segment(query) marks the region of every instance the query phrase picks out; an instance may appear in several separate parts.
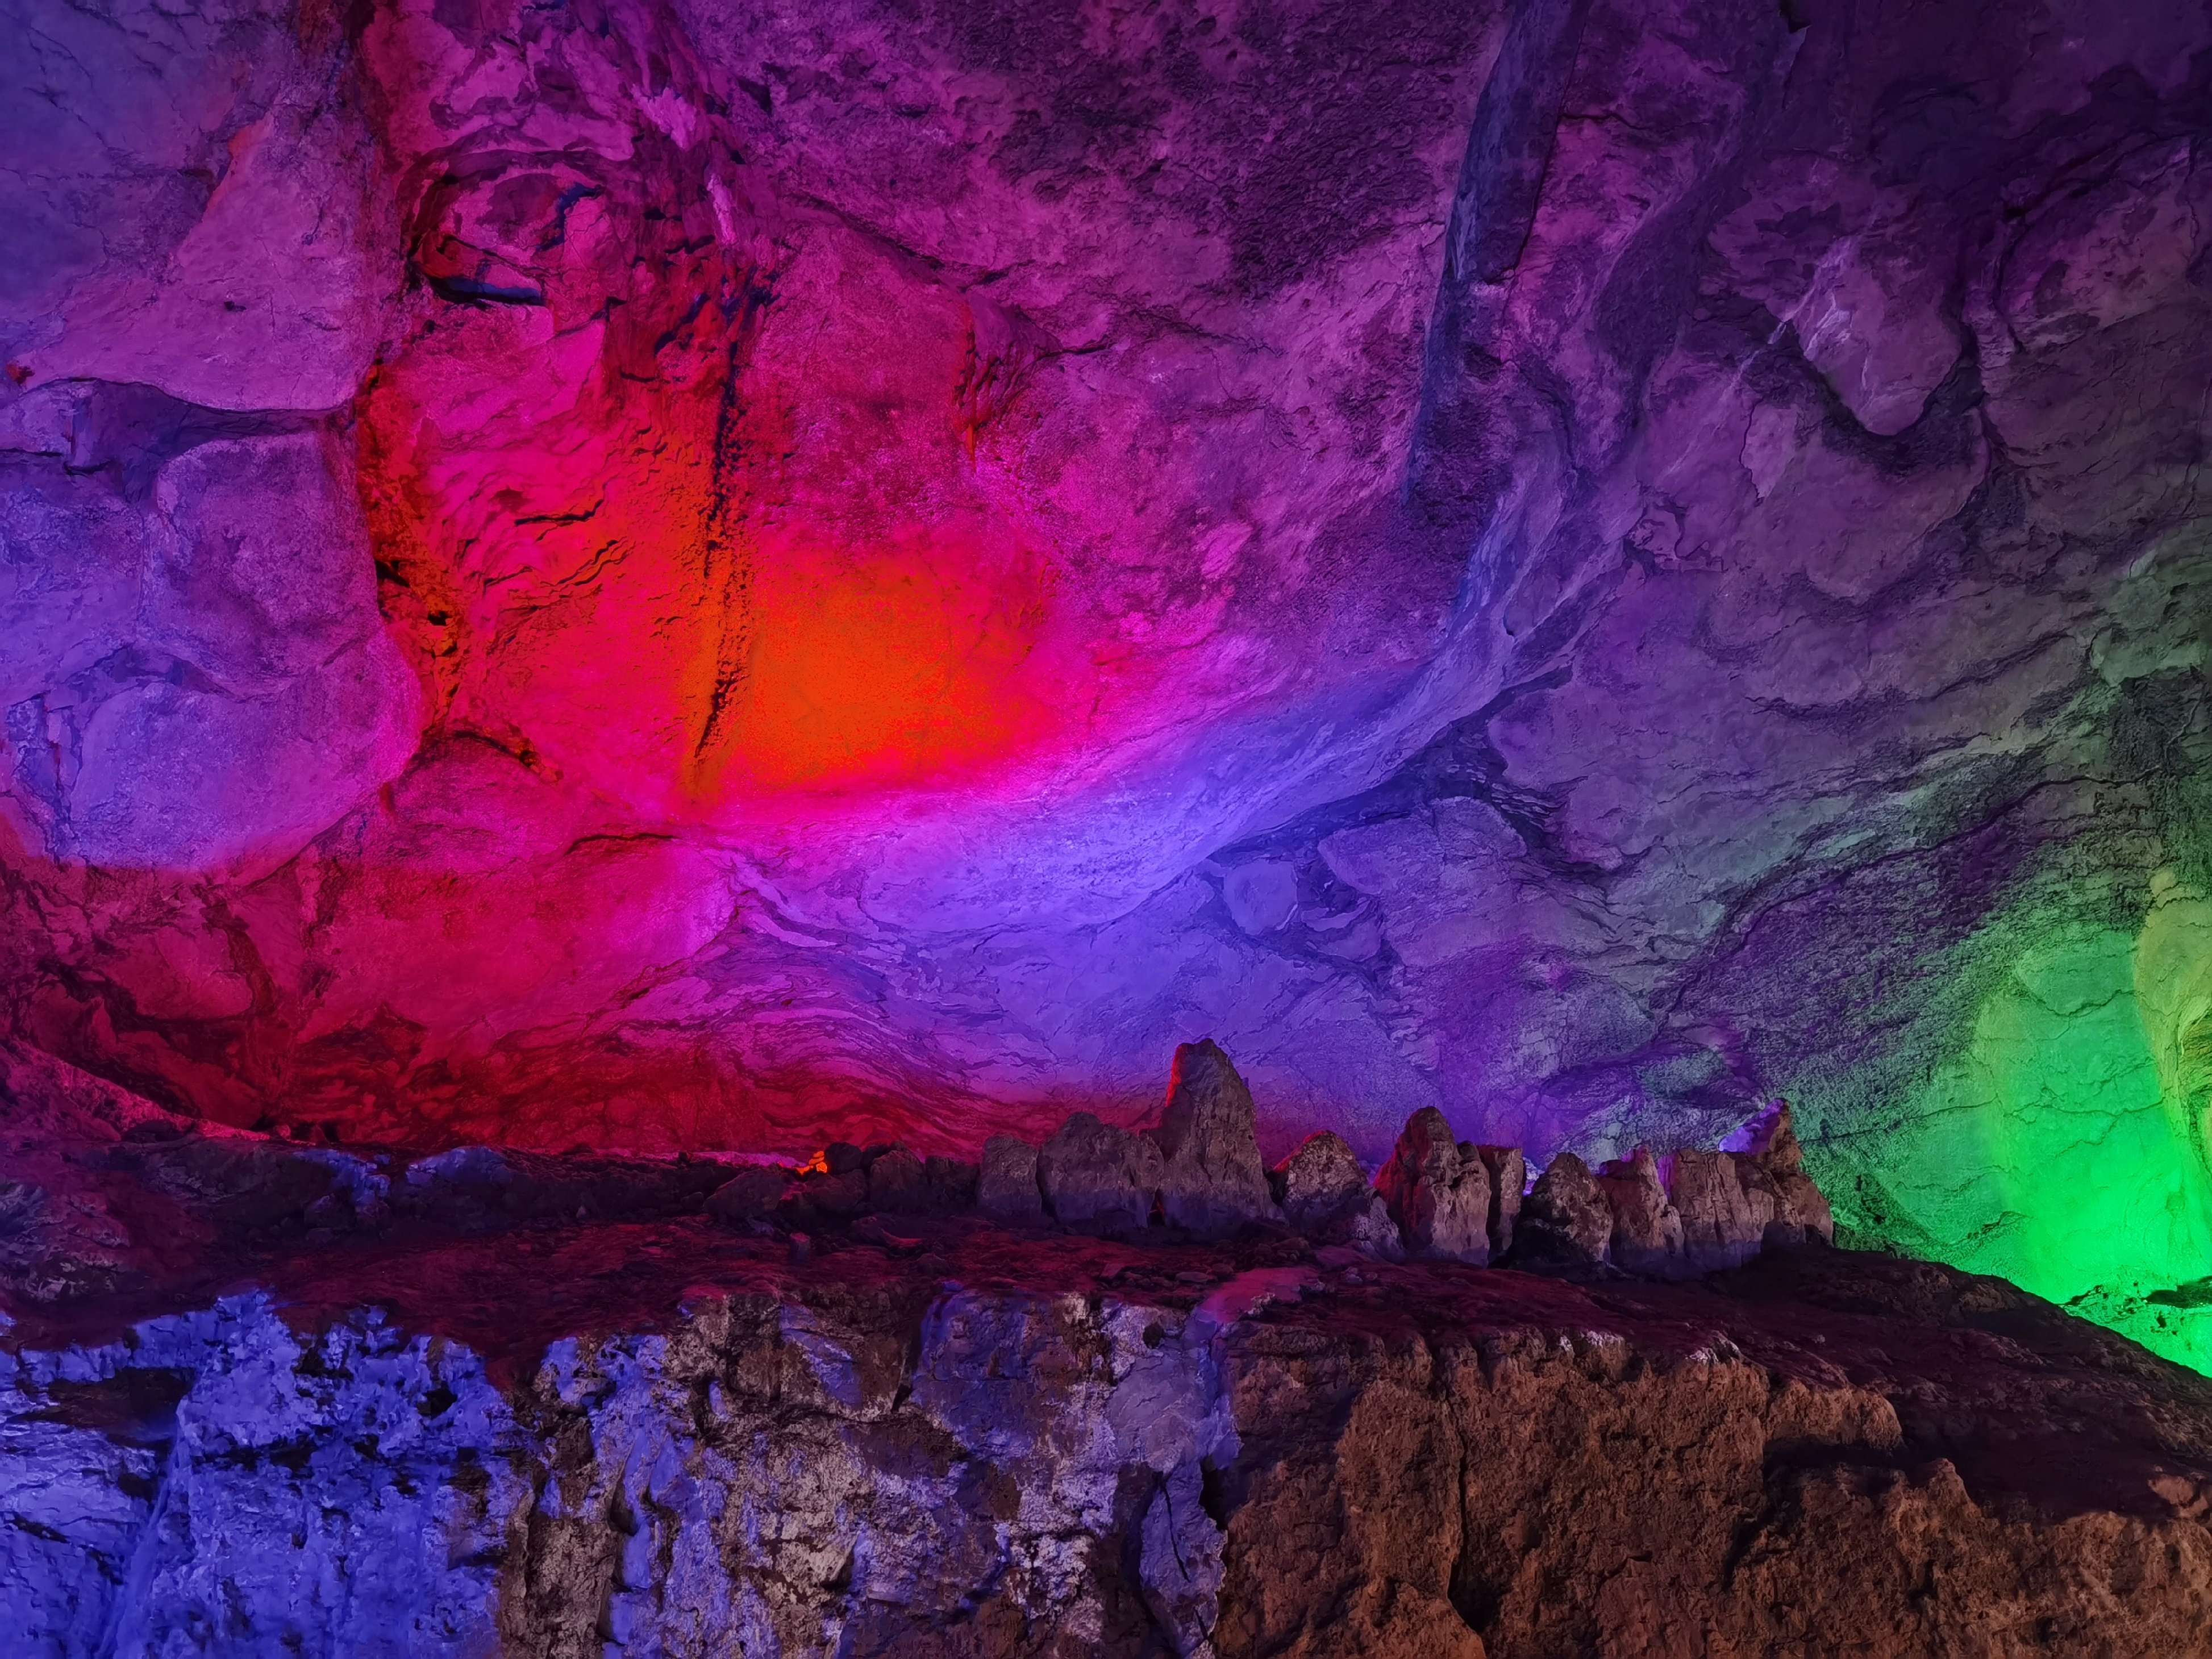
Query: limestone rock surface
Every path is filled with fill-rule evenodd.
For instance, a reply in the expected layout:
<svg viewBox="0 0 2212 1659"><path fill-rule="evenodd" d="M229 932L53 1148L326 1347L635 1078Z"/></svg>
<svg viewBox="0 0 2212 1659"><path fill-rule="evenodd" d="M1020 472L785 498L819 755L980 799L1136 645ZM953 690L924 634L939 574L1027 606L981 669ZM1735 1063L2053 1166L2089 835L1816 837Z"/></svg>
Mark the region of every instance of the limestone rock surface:
<svg viewBox="0 0 2212 1659"><path fill-rule="evenodd" d="M1164 1163L1159 1146L1149 1134L1131 1133L1106 1124L1087 1111L1073 1114L1037 1152L1037 1179L1049 1214L1061 1224L1128 1231L1149 1226L1161 1186Z"/></svg>
<svg viewBox="0 0 2212 1659"><path fill-rule="evenodd" d="M1165 1220L1202 1235L1229 1233L1246 1222L1278 1216L1256 1139L1256 1112L1251 1092L1223 1050L1209 1040L1176 1048L1163 1119L1153 1135L1161 1151L1160 1200Z"/></svg>
<svg viewBox="0 0 2212 1659"><path fill-rule="evenodd" d="M1459 1139L1606 1162L1637 1146L1709 1146L1786 1092L1836 1227L2119 1308L2212 1276L2202 1015L2212 963L2212 714L2203 419L2212 372L2212 21L2202 6L2124 0L1868 8L1753 0L1171 3L1108 16L1031 0L51 3L0 8L0 190L11 257L0 289L0 1031L206 1123L404 1146L805 1157L833 1139L962 1158L996 1132L1040 1144L1073 1106L1133 1129L1156 1105L1158 1056L1210 1030L1258 1094L1263 1160L1328 1128L1376 1165L1410 1112L1439 1109ZM2212 1362L2180 1305L2130 1328ZM2062 1192L2042 1171L2092 1142L2100 1181ZM1725 1260L1747 1218L1711 1212L1693 1249ZM1819 1235L1771 1167L1772 1226Z"/></svg>
<svg viewBox="0 0 2212 1659"><path fill-rule="evenodd" d="M1684 1255L1692 1267L1702 1269L1738 1265L1758 1253L1775 1218L1775 1195L1753 1166L1747 1170L1736 1154L1685 1148L1673 1156L1668 1194L1680 1218Z"/></svg>
<svg viewBox="0 0 2212 1659"><path fill-rule="evenodd" d="M977 1194L978 1206L985 1213L1006 1221L1042 1221L1045 1218L1044 1201L1038 1178L1038 1149L1014 1136L994 1136L985 1142L981 1153Z"/></svg>
<svg viewBox="0 0 2212 1659"><path fill-rule="evenodd" d="M2020 1650L2182 1654L2212 1640L2212 1396L2203 1381L2002 1285L1934 1267L1832 1251L1776 1253L1721 1282L1583 1285L1438 1261L1322 1267L1265 1247L1039 1240L971 1223L937 1233L931 1261L854 1242L796 1265L778 1244L696 1218L558 1224L500 1240L419 1234L405 1245L296 1251L269 1262L268 1288L136 1313L106 1330L52 1321L19 1304L0 1362L0 1608L30 1652L157 1651L172 1632L220 1628L230 1651L503 1650L598 1659L611 1638L647 1650L774 1641L781 1651L942 1650L1015 1655L1511 1654L1659 1648L1744 1656L1821 1646L1847 1620L1855 1651L1883 1657L1971 1650L1993 1630Z"/></svg>
<svg viewBox="0 0 2212 1659"><path fill-rule="evenodd" d="M1612 1215L1609 1260L1626 1271L1657 1274L1674 1273L1686 1268L1682 1217L1668 1197L1656 1160L1647 1147L1638 1147L1629 1158L1603 1164L1595 1175ZM1803 1243L1802 1237L1790 1242Z"/></svg>
<svg viewBox="0 0 2212 1659"><path fill-rule="evenodd" d="M1607 1190L1578 1157L1564 1152L1552 1161L1527 1194L1516 1227L1516 1261L1566 1267L1594 1266L1608 1262L1617 1222Z"/></svg>
<svg viewBox="0 0 2212 1659"><path fill-rule="evenodd" d="M1310 1136L1269 1172L1269 1184L1285 1218L1293 1229L1319 1243L1348 1246L1394 1260L1402 1255L1402 1242L1386 1201L1370 1188L1365 1172L1347 1143L1330 1131L1320 1131Z"/></svg>
<svg viewBox="0 0 2212 1659"><path fill-rule="evenodd" d="M1389 1159L1376 1179L1376 1191L1384 1200L1408 1252L1419 1256L1481 1264L1491 1260L1492 1243L1490 1231L1492 1192L1487 1165L1480 1156L1464 1157L1442 1112L1426 1108L1409 1119Z"/></svg>

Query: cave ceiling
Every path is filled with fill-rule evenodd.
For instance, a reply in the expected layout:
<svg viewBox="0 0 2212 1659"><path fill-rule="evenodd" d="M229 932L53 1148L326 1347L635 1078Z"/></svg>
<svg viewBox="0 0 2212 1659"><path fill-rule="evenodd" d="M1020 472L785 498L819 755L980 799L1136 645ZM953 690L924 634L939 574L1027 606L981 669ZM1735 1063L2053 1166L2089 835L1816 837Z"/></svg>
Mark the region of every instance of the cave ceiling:
<svg viewBox="0 0 2212 1659"><path fill-rule="evenodd" d="M1173 1046L1211 1035L1253 1081L1269 1156L1324 1127L1377 1161L1412 1110L1438 1106L1462 1136L1597 1156L1714 1139L1787 1093L1844 1228L2010 1273L2046 1294L2210 1272L2203 1110L2212 1091L2212 734L2203 682L2212 372L2212 21L2201 7L1524 0L1521 4L622 0L71 7L11 0L0 173L12 249L0 269L0 1005L14 1036L180 1111L343 1140L801 1152L838 1137L956 1151L1086 1108L1125 1122L1154 1109Z"/></svg>

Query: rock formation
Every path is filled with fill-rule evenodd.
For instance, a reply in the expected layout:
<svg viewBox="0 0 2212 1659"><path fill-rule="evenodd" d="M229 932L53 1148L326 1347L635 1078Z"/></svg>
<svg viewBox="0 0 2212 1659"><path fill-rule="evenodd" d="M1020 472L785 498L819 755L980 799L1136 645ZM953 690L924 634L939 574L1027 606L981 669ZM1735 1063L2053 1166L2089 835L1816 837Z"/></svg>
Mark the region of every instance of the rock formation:
<svg viewBox="0 0 2212 1659"><path fill-rule="evenodd" d="M1692 1268L1705 1269L1737 1265L1759 1252L1774 1215L1774 1193L1759 1181L1744 1182L1742 1160L1732 1153L1686 1149L1672 1156L1669 1196L1680 1216L1684 1255Z"/></svg>
<svg viewBox="0 0 2212 1659"><path fill-rule="evenodd" d="M983 1145L979 1176L978 1204L985 1214L1012 1222L1042 1222L1046 1215L1039 1177L1037 1149L1013 1136L993 1136Z"/></svg>
<svg viewBox="0 0 2212 1659"><path fill-rule="evenodd" d="M1060 1224L1125 1231L1140 1231L1149 1224L1159 1197L1164 1163L1158 1143L1148 1134L1133 1133L1105 1124L1090 1112L1078 1112L1070 1116L1038 1151L1036 1171L1047 1212Z"/></svg>
<svg viewBox="0 0 2212 1659"><path fill-rule="evenodd" d="M1978 1L1897 15L1760 0L1162 11L1097 30L1034 0L798 8L750 0L143 7L14 12L0 123L40 152L0 176L16 258L0 339L0 1030L194 1116L392 1144L804 1155L834 1139L968 1155L995 1132L1042 1144L1072 1103L1133 1123L1175 1042L1211 1029L1278 1106L1263 1157L1329 1128L1372 1164L1410 1112L1435 1106L1473 1140L1607 1158L1711 1139L1785 1092L1843 1225L2118 1307L2212 1273L2208 1176L2195 1031L2212 964L2201 409L2212 382L2207 19L2191 5ZM2062 1194L2039 1173L2079 1144L2100 1147L2100 1179ZM2001 1126L1959 1168L1961 1111Z"/></svg>
<svg viewBox="0 0 2212 1659"><path fill-rule="evenodd" d="M1790 1106L1778 1100L1742 1132L1747 1151L1736 1157L1740 1179L1747 1188L1755 1185L1771 1195L1773 1211L1764 1236L1768 1242L1795 1243L1814 1238L1832 1243L1835 1231L1831 1205L1803 1168L1802 1149L1795 1131Z"/></svg>
<svg viewBox="0 0 2212 1659"><path fill-rule="evenodd" d="M1856 1651L1900 1657L2002 1641L2019 1650L2178 1654L2212 1641L2212 1388L2000 1283L1881 1256L1789 1248L1696 1286L1614 1273L1597 1281L1313 1247L1278 1224L1211 1243L1161 1224L1148 1242L1006 1228L978 1213L827 1223L804 1253L787 1249L765 1205L854 1175L465 1151L418 1160L186 1130L148 1106L92 1092L38 1117L53 1165L16 1161L0 1376L0 1608L30 1652L159 1651L213 1632L226 1651L519 1650L550 1657L766 1644L795 1652L1527 1654L1653 1648L1750 1655L1820 1645L1846 1628ZM1592 1193L1652 1188L1645 1155L1601 1178L1563 1156L1535 1183L1515 1254L1593 1243ZM1285 1215L1307 1224L1352 1214L1337 1148L1322 1142L1285 1164ZM866 1175L903 1204L921 1160L872 1148Z"/></svg>
<svg viewBox="0 0 2212 1659"><path fill-rule="evenodd" d="M1571 1267L1594 1266L1608 1262L1617 1222L1611 1193L1597 1181L1580 1158L1564 1152L1552 1161L1534 1183L1524 1200L1516 1227L1516 1262Z"/></svg>
<svg viewBox="0 0 2212 1659"><path fill-rule="evenodd" d="M1164 1115L1155 1137L1164 1158L1159 1176L1161 1206L1167 1222L1212 1237L1277 1213L1256 1139L1256 1113L1250 1091L1222 1050L1209 1039L1176 1048Z"/></svg>
<svg viewBox="0 0 2212 1659"><path fill-rule="evenodd" d="M1511 1248L1527 1185L1526 1158L1519 1147L1478 1146L1474 1151L1481 1158L1491 1184L1491 1205L1487 1228L1494 1251L1502 1255ZM1461 1144L1462 1160L1468 1156L1468 1145Z"/></svg>
<svg viewBox="0 0 2212 1659"><path fill-rule="evenodd" d="M1332 1132L1321 1131L1308 1138L1270 1172L1271 1188L1285 1220L1297 1232L1321 1243L1350 1245L1392 1257L1402 1253L1401 1239L1384 1199L1374 1191L1350 1146Z"/></svg>
<svg viewBox="0 0 2212 1659"><path fill-rule="evenodd" d="M1682 1219L1662 1183L1656 1161L1647 1148L1638 1146L1628 1159L1607 1164L1596 1174L1611 1212L1609 1260L1628 1272L1668 1274L1686 1266Z"/></svg>
<svg viewBox="0 0 2212 1659"><path fill-rule="evenodd" d="M1443 1114L1431 1107L1417 1113L1408 1121L1376 1184L1407 1249L1416 1256L1482 1264L1491 1260L1492 1192L1488 1165L1480 1156L1463 1156Z"/></svg>
<svg viewBox="0 0 2212 1659"><path fill-rule="evenodd" d="M1176 0L1103 8L1024 0L17 1L0 16L0 1638L44 1653L1469 1654L2210 1650L2203 1388L2043 1297L2212 1373L2212 11L2150 0Z"/></svg>
<svg viewBox="0 0 2212 1659"><path fill-rule="evenodd" d="M804 1168L462 1147L422 1157L203 1127L65 1068L9 1052L9 1184L0 1190L0 1609L37 1652L155 1651L198 1630L245 1652L498 1645L550 1656L775 1642L786 1653L926 1647L1005 1654L1536 1653L1656 1646L1751 1655L1821 1642L1837 1628L1875 1656L1955 1650L1986 1636L2058 1651L2186 1652L2212 1638L2212 1386L1998 1282L1798 1241L1778 1222L1742 1266L1695 1282L1649 1152L1594 1175L1571 1153L1553 1159L1526 1198L1506 1267L1401 1255L1386 1205L1340 1139L1314 1136L1276 1169L1281 1210L1214 1238L1164 1213L1167 1160L1151 1139L1078 1112L1039 1150L1000 1137L976 1167L886 1145L830 1146ZM1408 1213L1464 1218L1519 1155L1455 1144L1417 1115L1382 1177L1418 1171ZM1741 1134L1747 1150L1672 1157L1724 1191L1784 1191L1793 1217L1815 1207L1778 1109ZM1180 1083L1206 1069L1210 1144L1241 1147L1251 1097L1214 1048L1184 1051Z"/></svg>

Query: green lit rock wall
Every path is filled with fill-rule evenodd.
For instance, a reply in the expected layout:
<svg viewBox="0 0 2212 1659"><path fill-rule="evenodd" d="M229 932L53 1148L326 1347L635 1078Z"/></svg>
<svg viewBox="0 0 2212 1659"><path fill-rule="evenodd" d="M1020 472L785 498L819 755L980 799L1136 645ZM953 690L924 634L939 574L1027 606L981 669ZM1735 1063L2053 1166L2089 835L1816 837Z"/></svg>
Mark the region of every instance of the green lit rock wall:
<svg viewBox="0 0 2212 1659"><path fill-rule="evenodd" d="M2124 1332L2162 1354L2212 1373L2212 867L2208 867L2200 676L2185 670L2087 700L2100 738L2072 830L2032 855L1985 922L1885 988L1869 1006L1870 1024L1893 1039L1881 1060L1802 1077L1798 1087L1816 1142L1814 1164L1835 1198L1844 1237L2001 1276Z"/></svg>

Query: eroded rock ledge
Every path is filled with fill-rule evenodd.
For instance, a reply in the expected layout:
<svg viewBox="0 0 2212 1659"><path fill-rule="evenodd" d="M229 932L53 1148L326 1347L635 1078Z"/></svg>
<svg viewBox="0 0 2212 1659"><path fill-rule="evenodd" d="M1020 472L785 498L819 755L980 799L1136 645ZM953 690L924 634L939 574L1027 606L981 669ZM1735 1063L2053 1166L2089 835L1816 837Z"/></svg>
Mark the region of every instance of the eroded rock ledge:
<svg viewBox="0 0 2212 1659"><path fill-rule="evenodd" d="M1660 1161L1644 1148L1594 1173L1574 1154L1560 1154L1530 1186L1521 1149L1457 1142L1442 1112L1417 1111L1372 1185L1349 1145L1333 1132L1317 1132L1270 1170L1261 1163L1252 1093L1220 1048L1206 1040L1178 1048L1159 1125L1134 1132L1077 1111L1040 1146L1003 1134L986 1142L979 1165L934 1156L924 1161L901 1146L832 1145L804 1170L769 1165L744 1171L708 1197L706 1212L730 1224L800 1230L878 1216L954 1213L970 1208L1007 1224L1186 1240L1224 1238L1255 1226L1283 1225L1318 1244L1349 1245L1368 1255L1571 1269L1608 1267L1671 1278L1742 1263L1769 1244L1833 1241L1830 1207L1806 1172L1786 1103L1778 1102L1741 1134L1744 1151L1681 1150Z"/></svg>
<svg viewBox="0 0 2212 1659"><path fill-rule="evenodd" d="M8 1326L0 1346L0 1606L33 1652L1018 1655L1493 1655L2200 1651L2212 1638L2212 1384L1994 1279L1820 1246L1778 1116L1747 1151L1591 1170L1557 1159L1521 1204L1517 1154L1458 1146L1417 1118L1374 1191L1340 1146L1310 1140L1268 1177L1238 1133L1233 1069L1187 1050L1164 1132L1110 1141L1093 1119L1033 1166L1136 1170L1155 1202L1047 1218L1046 1188L1011 1223L973 1206L1007 1156L972 1172L892 1150L860 1156L862 1188L888 1205L839 1220L815 1195L856 1174L843 1149L806 1174L463 1150L431 1159L195 1133L85 1079L10 1072ZM1763 1249L1712 1272L1698 1194L1717 1187L1764 1216ZM775 1210L730 1224L733 1181L768 1190Z"/></svg>

